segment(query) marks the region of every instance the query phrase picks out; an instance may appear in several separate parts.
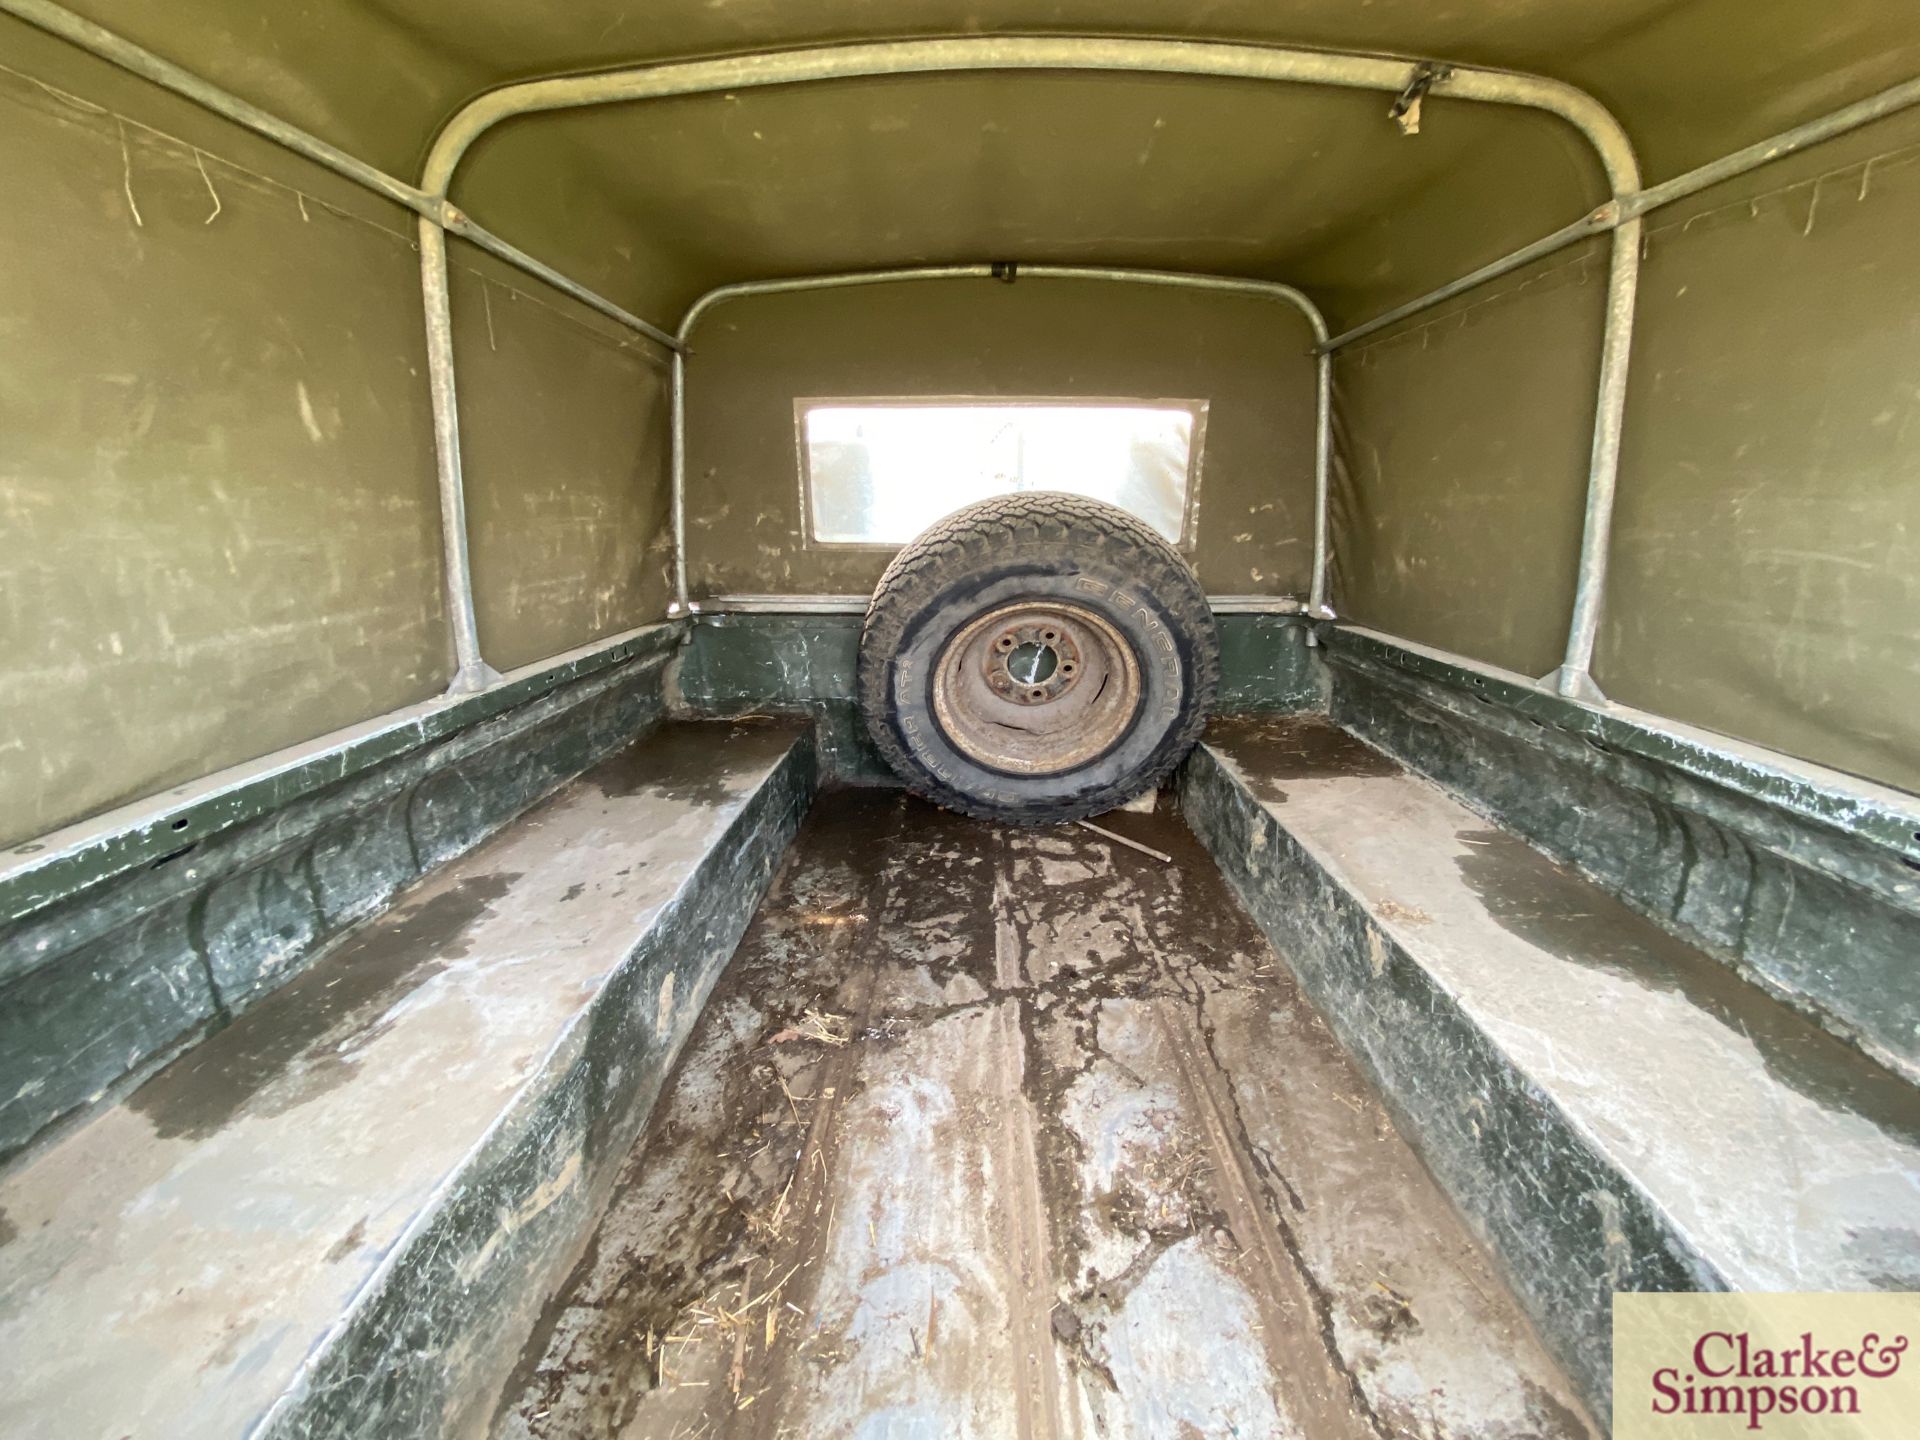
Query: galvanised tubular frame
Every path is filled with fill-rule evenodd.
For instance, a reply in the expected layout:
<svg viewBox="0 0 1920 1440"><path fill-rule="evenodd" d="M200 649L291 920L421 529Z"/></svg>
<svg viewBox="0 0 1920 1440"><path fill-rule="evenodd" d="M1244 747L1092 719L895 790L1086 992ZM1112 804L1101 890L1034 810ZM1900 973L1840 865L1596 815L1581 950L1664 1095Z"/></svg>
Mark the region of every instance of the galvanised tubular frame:
<svg viewBox="0 0 1920 1440"><path fill-rule="evenodd" d="M189 100L328 169L367 190L400 205L588 306L611 320L669 347L674 343L670 335L554 269L477 224L456 207L378 169L62 7L47 0L0 0L0 13L9 14Z"/></svg>
<svg viewBox="0 0 1920 1440"><path fill-rule="evenodd" d="M1562 666L1540 681L1565 697L1606 703L1590 673L1602 606L1624 415L1631 334L1637 289L1643 218L1650 211L1920 103L1920 80L1915 78L1648 188L1622 192L1581 219L1445 285L1387 311L1323 343L1327 355L1596 233L1613 232L1601 370L1584 526L1568 645Z"/></svg>
<svg viewBox="0 0 1920 1440"><path fill-rule="evenodd" d="M1599 155L1614 196L1581 219L1449 283L1321 343L1322 357L1590 235L1611 231L1614 237L1586 516L1566 661L1543 682L1572 698L1602 702L1589 671L1603 593L1637 279L1641 217L1652 210L1920 103L1920 79L1910 80L1644 190L1630 144L1617 122L1590 96L1558 81L1487 69L1253 45L1080 37L975 37L841 46L664 64L511 85L481 96L460 111L437 138L420 187L391 176L49 0L0 0L0 10L186 98L408 209L419 217L425 306L433 384L448 596L458 664L450 695L485 687L493 673L480 656L468 568L446 280L445 233L450 231L672 352L675 473L684 471L684 363L680 340L566 277L473 222L446 199L453 171L473 140L491 125L517 115L667 95L876 75L1024 69L1135 71L1283 81L1400 92L1422 80L1434 96L1530 106L1556 114L1581 130ZM1324 501L1316 518L1315 579L1308 603L1312 614L1327 619ZM684 517L676 506L677 595L685 603ZM1331 369L1323 365L1320 382L1324 414ZM1324 471L1328 433L1323 429L1317 466Z"/></svg>
<svg viewBox="0 0 1920 1440"><path fill-rule="evenodd" d="M469 563L454 386L445 235L452 232L623 326L672 349L675 338L532 257L471 220L445 199L391 176L49 0L0 0L0 13L7 13L181 96L319 164L371 192L417 214L441 512L445 587L457 667L447 694L467 694L497 683L501 677L480 656Z"/></svg>
<svg viewBox="0 0 1920 1440"><path fill-rule="evenodd" d="M444 200L461 159L481 134L502 121L531 114L664 97L873 76L1027 70L1139 72L1310 84L1402 94L1418 83L1431 95L1544 110L1572 123L1594 147L1615 198L1638 191L1639 169L1626 133L1602 105L1575 87L1546 78L1471 66L1443 66L1356 54L1225 43L1089 37L980 36L833 46L660 64L518 83L479 96L456 114L435 140L423 169L422 188ZM1617 233L1596 420L1580 587L1591 602L1579 603L1561 684L1566 693L1594 694L1585 669L1592 647L1615 483L1639 256L1637 221ZM684 352L673 356L676 604L689 605L684 557ZM1328 460L1318 453L1315 564L1309 603L1316 615L1331 616L1327 602L1325 470ZM428 330L450 329L443 285L427 272L445 262L422 245L423 291L429 298ZM458 455L442 458L443 483L458 484ZM436 406L452 407L451 377L435 387ZM1331 366L1320 368L1322 407L1330 406ZM1315 449L1330 455L1330 428L1325 423ZM852 277L821 277L821 283L867 283Z"/></svg>
<svg viewBox="0 0 1920 1440"><path fill-rule="evenodd" d="M1722 182L1920 104L1920 78L1900 84L1655 185L1612 200L1557 231L1332 337L1322 348L1338 350L1590 236L1601 233Z"/></svg>
<svg viewBox="0 0 1920 1440"><path fill-rule="evenodd" d="M865 616L869 603L869 596L849 594L720 594L700 603L693 612L700 615L752 614ZM1306 604L1297 598L1280 596L1208 594L1208 606L1216 615L1237 614L1301 616Z"/></svg>
<svg viewBox="0 0 1920 1440"><path fill-rule="evenodd" d="M1105 281L1252 295L1291 304L1304 316L1313 333L1317 383L1315 461L1315 509L1312 582L1309 603L1316 615L1332 618L1325 598L1331 447L1331 353L1324 349L1329 330L1317 305L1296 288L1279 282L1134 268L1039 264L1011 266L1012 278ZM992 278L999 272L992 264L969 264L848 272L726 285L707 291L690 306L675 332L680 345L673 357L673 426L671 508L673 520L677 610L669 613L689 613L696 608L689 599L686 547L684 417L685 361L691 333L709 308L730 300L755 296L931 280Z"/></svg>

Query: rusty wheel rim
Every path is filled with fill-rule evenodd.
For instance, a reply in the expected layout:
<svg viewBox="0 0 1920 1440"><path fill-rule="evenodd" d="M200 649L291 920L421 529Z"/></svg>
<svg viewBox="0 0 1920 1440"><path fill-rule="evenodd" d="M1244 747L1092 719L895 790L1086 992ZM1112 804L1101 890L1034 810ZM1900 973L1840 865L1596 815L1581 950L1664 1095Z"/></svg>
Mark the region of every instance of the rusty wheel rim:
<svg viewBox="0 0 1920 1440"><path fill-rule="evenodd" d="M1140 708L1142 687L1138 662L1125 637L1105 620L1080 606L1024 600L981 615L959 631L941 650L934 672L933 710L947 741L973 761L1004 772L1027 775L1056 774L1082 766L1108 751L1129 731Z"/></svg>

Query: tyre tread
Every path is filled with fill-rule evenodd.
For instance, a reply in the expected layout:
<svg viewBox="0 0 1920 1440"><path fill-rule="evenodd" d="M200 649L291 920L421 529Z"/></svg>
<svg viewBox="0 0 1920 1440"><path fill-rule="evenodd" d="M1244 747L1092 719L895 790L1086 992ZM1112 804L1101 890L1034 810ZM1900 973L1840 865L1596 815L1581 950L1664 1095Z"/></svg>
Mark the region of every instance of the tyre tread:
<svg viewBox="0 0 1920 1440"><path fill-rule="evenodd" d="M914 791L944 807L975 817L1026 826L1051 825L1093 814L1163 784L1200 736L1212 707L1219 680L1219 655L1210 608L1189 566L1163 536L1136 517L1098 500L1056 492L1031 492L997 497L963 508L937 522L897 553L878 583L870 601L861 642L857 689L859 706L872 740L891 769ZM1133 566L1142 587L1153 592L1193 634L1208 638L1195 648L1191 693L1173 744L1151 771L1128 777L1125 794L1096 792L1096 809L1085 796L1056 802L1023 801L1014 806L987 806L925 772L888 721L887 663L923 599L1023 544L1069 544L1080 550L1096 549Z"/></svg>

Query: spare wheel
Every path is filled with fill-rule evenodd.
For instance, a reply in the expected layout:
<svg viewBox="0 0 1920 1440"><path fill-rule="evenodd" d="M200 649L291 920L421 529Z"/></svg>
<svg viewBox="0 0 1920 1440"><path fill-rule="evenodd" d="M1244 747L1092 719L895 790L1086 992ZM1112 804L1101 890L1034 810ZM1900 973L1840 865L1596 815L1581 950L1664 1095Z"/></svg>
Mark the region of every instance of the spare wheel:
<svg viewBox="0 0 1920 1440"><path fill-rule="evenodd" d="M867 611L859 660L859 702L873 742L909 789L945 807L979 817L1025 824L1055 823L1100 813L1160 784L1196 742L1214 700L1219 670L1218 636L1204 590L1180 554L1144 522L1112 505L1063 493L1024 493L981 501L939 521L898 553L880 581Z"/></svg>

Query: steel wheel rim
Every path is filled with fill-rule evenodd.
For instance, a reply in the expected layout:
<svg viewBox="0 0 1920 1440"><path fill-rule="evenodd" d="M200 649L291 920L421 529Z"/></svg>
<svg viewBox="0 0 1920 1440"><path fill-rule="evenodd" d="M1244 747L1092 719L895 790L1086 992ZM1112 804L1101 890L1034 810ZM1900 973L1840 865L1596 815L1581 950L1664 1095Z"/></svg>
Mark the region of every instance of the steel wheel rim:
<svg viewBox="0 0 1920 1440"><path fill-rule="evenodd" d="M976 764L1018 775L1058 775L1085 765L1111 750L1129 731L1142 706L1140 668L1131 645L1114 625L1083 607L1053 601L1025 600L991 610L966 624L942 647L934 668L932 703L935 717L947 742Z"/></svg>

